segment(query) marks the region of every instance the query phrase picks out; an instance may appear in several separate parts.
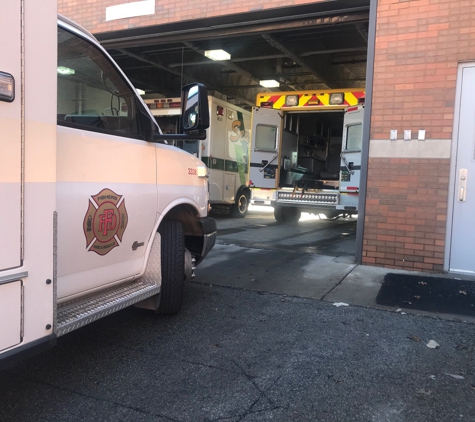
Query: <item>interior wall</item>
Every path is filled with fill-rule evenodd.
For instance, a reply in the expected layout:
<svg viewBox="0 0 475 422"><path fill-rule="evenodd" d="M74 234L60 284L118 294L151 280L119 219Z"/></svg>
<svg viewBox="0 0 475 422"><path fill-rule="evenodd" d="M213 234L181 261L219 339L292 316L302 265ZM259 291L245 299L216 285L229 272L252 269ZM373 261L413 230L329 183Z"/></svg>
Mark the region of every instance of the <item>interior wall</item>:
<svg viewBox="0 0 475 422"><path fill-rule="evenodd" d="M147 0L155 3L155 14L106 21L106 8L126 4L128 0L88 0L86 8L84 2L74 0L58 0L58 12L82 25L94 34L105 32L148 26L160 25L190 20L196 20L250 12L254 12L291 6L324 2L327 0L300 1L288 0L280 0L278 3L272 0L228 0L220 3L213 0L177 0L173 1Z"/></svg>

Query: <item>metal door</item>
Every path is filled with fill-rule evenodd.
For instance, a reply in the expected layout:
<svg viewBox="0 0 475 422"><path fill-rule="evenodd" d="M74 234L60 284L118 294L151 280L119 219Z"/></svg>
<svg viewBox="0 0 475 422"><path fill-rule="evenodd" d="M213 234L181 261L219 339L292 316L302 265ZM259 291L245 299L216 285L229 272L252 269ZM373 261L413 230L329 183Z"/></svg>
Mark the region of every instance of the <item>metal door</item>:
<svg viewBox="0 0 475 422"><path fill-rule="evenodd" d="M21 112L22 108L21 99L21 2L6 2L1 6L2 10L0 14L0 30L5 39L0 43L0 204L0 270L21 266L21 145L22 141L21 130ZM13 90L14 98L9 95Z"/></svg>
<svg viewBox="0 0 475 422"><path fill-rule="evenodd" d="M360 181L361 163L362 131L363 117L364 109L360 108L359 110L347 112L344 119L344 127L342 147L340 173L340 192L356 193L359 192Z"/></svg>
<svg viewBox="0 0 475 422"><path fill-rule="evenodd" d="M252 138L251 149L250 172L250 179L254 187L261 188L278 188L278 179L279 165L278 160L282 119L280 114L280 110L271 109L267 108L253 107L252 118Z"/></svg>
<svg viewBox="0 0 475 422"><path fill-rule="evenodd" d="M475 98L475 66L469 66L461 68L459 87L459 109L458 130L453 181L453 208L452 219L447 223L452 224L449 257L449 270L457 272L475 273L475 263L473 245L475 234L474 214L475 206Z"/></svg>

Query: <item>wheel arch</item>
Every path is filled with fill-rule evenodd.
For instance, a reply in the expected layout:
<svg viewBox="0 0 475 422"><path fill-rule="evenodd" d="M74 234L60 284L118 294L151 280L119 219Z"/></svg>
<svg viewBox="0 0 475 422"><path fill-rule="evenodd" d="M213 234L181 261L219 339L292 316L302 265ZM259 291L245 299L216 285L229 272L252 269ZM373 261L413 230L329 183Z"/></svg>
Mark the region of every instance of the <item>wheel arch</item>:
<svg viewBox="0 0 475 422"><path fill-rule="evenodd" d="M163 222L170 221L175 221L181 223L185 239L185 248L190 251L192 255L196 257L197 261L200 260L204 242L204 236L203 227L200 222L200 213L198 209L191 204L187 203L181 203L183 204L178 204L169 209L160 221L160 223L157 229L161 226Z"/></svg>
<svg viewBox="0 0 475 422"><path fill-rule="evenodd" d="M235 202L241 193L247 194L246 195L247 197L250 202L251 195L251 191L248 185L241 185L237 190L235 196Z"/></svg>

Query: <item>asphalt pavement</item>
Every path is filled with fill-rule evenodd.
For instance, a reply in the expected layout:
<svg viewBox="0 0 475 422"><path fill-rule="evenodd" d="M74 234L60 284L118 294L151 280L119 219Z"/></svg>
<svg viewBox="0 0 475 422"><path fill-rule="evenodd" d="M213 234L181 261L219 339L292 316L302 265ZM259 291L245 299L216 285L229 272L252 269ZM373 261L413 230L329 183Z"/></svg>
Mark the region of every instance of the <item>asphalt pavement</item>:
<svg viewBox="0 0 475 422"><path fill-rule="evenodd" d="M408 422L475 421L475 325L470 319L404 312L389 308L376 308L370 301L379 279L373 268L355 266L346 253L324 256L307 253L302 245L293 250L284 250L272 239L273 249L233 244L223 236L214 250L198 269L195 281L187 284L183 311L175 317L161 317L145 310L128 308L60 338L55 348L0 372L0 421L155 421L160 422L237 421ZM306 235L301 232L296 242L301 242ZM257 241L266 243L262 233Z"/></svg>
<svg viewBox="0 0 475 422"><path fill-rule="evenodd" d="M339 307L323 301L192 283L187 286L184 309L178 316L165 318L139 309L129 308L60 338L55 348L0 373L1 421L232 421L373 421L382 422L475 421L475 325L467 323L397 313L355 306ZM426 347L431 339L440 345L436 348Z"/></svg>

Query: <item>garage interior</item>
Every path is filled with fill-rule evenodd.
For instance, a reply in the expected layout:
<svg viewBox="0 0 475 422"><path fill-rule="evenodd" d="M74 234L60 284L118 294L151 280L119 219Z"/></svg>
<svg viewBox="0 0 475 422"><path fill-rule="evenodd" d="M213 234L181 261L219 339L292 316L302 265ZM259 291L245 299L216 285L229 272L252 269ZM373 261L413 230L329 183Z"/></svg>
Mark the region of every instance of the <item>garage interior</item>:
<svg viewBox="0 0 475 422"><path fill-rule="evenodd" d="M368 50L368 35L370 0L329 0L306 5L272 9L205 19L137 28L99 34L95 35L136 87L146 92L144 98L171 98L180 96L182 86L194 82L204 83L210 95L248 110L256 104L256 95L268 92L337 89L360 89L365 87ZM357 220L353 218L341 218L334 221L322 221L322 228L311 228L317 221L302 221L298 224L308 226L310 236L300 236L302 250L325 255L355 255L355 246ZM230 60L214 61L205 56L205 51L221 49L230 54ZM273 88L266 88L260 85L261 80L276 80L280 86ZM343 121L340 113L330 113L326 117ZM277 223L269 213L270 226ZM252 226L252 220L247 216L247 225ZM221 233L225 236L226 230L236 231L225 228ZM236 238L232 240L238 244L240 240ZM262 227L263 222L259 220L258 226Z"/></svg>
<svg viewBox="0 0 475 422"><path fill-rule="evenodd" d="M181 86L194 82L206 84L209 94L249 110L255 103L256 95L263 92L351 88L363 88L365 84L370 0L339 0L320 2L309 5L265 10L193 21L115 31L96 35L100 42L109 52L137 88L156 98L180 96ZM220 49L230 54L230 60L214 61L205 56L205 51ZM274 88L265 88L260 85L261 80L276 80L281 86Z"/></svg>

